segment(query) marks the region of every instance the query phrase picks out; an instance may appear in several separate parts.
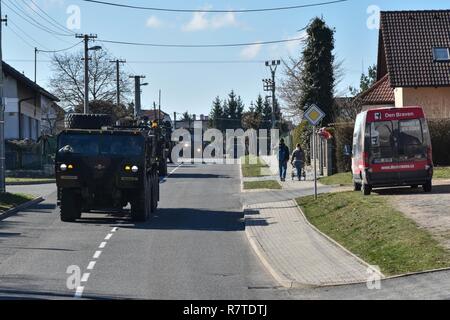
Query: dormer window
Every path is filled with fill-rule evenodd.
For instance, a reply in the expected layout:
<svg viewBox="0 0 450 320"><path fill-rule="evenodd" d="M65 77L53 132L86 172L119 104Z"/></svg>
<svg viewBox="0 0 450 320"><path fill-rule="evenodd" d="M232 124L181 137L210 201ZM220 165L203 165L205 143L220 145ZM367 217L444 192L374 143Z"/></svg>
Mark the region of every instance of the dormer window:
<svg viewBox="0 0 450 320"><path fill-rule="evenodd" d="M448 48L441 47L439 48L434 48L433 50L434 60L438 62L449 62L450 60L450 49Z"/></svg>

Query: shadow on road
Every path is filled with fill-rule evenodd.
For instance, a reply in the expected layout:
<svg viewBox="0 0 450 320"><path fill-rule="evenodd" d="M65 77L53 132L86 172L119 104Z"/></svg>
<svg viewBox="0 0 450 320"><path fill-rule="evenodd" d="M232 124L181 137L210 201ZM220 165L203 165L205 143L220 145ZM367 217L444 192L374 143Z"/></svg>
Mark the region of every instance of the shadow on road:
<svg viewBox="0 0 450 320"><path fill-rule="evenodd" d="M177 178L188 179L217 179L219 178L224 179L228 179L232 178L228 176L214 174L186 173L175 173L170 176L171 179Z"/></svg>
<svg viewBox="0 0 450 320"><path fill-rule="evenodd" d="M241 231L245 230L244 217L242 212L216 211L185 208L179 208L175 209L159 209L154 217L149 221L145 223L137 224L130 226L120 226L122 228L153 230L186 230L209 231Z"/></svg>

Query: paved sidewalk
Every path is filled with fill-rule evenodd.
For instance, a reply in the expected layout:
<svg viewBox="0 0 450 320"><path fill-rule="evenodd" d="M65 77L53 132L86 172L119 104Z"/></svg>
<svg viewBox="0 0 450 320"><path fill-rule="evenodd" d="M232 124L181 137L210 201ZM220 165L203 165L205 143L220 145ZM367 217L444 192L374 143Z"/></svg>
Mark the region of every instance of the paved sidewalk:
<svg viewBox="0 0 450 320"><path fill-rule="evenodd" d="M315 230L307 221L296 205L294 200L261 204L247 205L245 213L246 232L251 244L262 261L277 280L285 287L320 286L356 283L368 281L368 265Z"/></svg>

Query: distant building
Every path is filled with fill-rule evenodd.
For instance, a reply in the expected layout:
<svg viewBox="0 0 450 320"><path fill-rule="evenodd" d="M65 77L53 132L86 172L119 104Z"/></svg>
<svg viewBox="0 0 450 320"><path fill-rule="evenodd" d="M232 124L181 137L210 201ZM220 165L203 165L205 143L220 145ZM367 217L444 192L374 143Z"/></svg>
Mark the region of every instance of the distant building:
<svg viewBox="0 0 450 320"><path fill-rule="evenodd" d="M5 112L5 140L22 140L27 139L35 141L41 136L42 124L42 110L47 110L57 108L55 104L60 100L8 64L3 61Z"/></svg>
<svg viewBox="0 0 450 320"><path fill-rule="evenodd" d="M148 117L150 121L160 120L163 122L168 122L172 123L172 120L170 115L162 111L156 110L142 110L142 115Z"/></svg>
<svg viewBox="0 0 450 320"><path fill-rule="evenodd" d="M209 117L207 116L201 115L198 117L194 113L191 120L176 120L175 128L178 129L182 128L183 129L193 130L195 123L200 124L200 122L202 126L204 131L208 129L209 125Z"/></svg>

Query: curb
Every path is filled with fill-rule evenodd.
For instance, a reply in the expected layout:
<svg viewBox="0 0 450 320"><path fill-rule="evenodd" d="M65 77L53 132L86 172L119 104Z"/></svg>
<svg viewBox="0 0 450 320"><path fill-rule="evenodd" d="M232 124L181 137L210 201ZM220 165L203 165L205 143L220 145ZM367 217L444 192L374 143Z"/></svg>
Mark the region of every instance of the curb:
<svg viewBox="0 0 450 320"><path fill-rule="evenodd" d="M29 208L39 203L44 201L44 198L40 197L22 204L14 208L12 208L0 214L0 221L1 221L19 212Z"/></svg>
<svg viewBox="0 0 450 320"><path fill-rule="evenodd" d="M254 252L258 257L260 261L275 280L276 282L286 289L295 289L293 288L300 289L313 288L314 286L306 284L303 284L289 278L274 268L272 266L269 262L265 251L261 245L256 238L256 237L250 234L247 227L246 228L245 233L248 240ZM245 224L247 225L246 212L251 211L248 209L244 209Z"/></svg>
<svg viewBox="0 0 450 320"><path fill-rule="evenodd" d="M56 182L56 180L47 180L49 181L39 182L14 182L6 183L6 186L22 186L33 185L50 184L55 184Z"/></svg>
<svg viewBox="0 0 450 320"><path fill-rule="evenodd" d="M319 288L327 288L343 286L351 285L364 284L367 282L365 281L351 281L344 283L324 284L320 285L314 284L302 283L291 279L287 276L281 272L280 272L270 264L264 249L257 240L255 236L251 235L246 229L246 235L252 248L266 269L279 284L286 289L296 289ZM338 244L339 248L340 247L353 256L357 258L358 262L361 262L369 268L371 266L356 256L340 245ZM245 212L252 211L252 209L244 209L244 216ZM386 279L383 274L381 281ZM325 238L330 239L333 243L334 241L328 237ZM315 231L318 229L314 228L312 229ZM324 233L319 232L320 235ZM244 219L247 221L247 218Z"/></svg>

